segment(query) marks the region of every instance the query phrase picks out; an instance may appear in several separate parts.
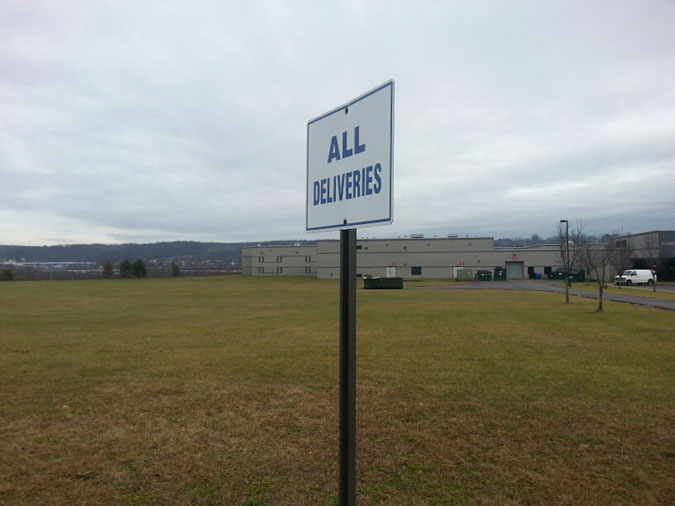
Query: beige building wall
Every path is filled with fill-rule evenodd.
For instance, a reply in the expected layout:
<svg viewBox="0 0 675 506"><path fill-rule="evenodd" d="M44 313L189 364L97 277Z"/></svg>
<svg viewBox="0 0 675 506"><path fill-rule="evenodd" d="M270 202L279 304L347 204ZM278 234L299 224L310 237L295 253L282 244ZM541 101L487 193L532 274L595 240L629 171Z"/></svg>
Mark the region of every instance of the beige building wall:
<svg viewBox="0 0 675 506"><path fill-rule="evenodd" d="M522 263L523 277L528 278L528 268L532 268L534 273L544 274L547 267L551 270L561 267L557 244L527 248L494 248L493 238L459 238L437 239L424 239L361 240L357 242L357 273L366 276L386 276L388 268L394 267L396 277L427 279L431 278L446 279L454 278L456 268L467 268L493 271L494 267L506 267L507 262ZM320 241L318 245L318 253L317 278L322 279L335 279L339 277L339 241Z"/></svg>
<svg viewBox="0 0 675 506"><path fill-rule="evenodd" d="M311 276L316 277L317 255L317 246L258 246L242 248L242 274L252 276Z"/></svg>
<svg viewBox="0 0 675 506"><path fill-rule="evenodd" d="M543 278L550 271L562 268L558 244L553 244L519 248L495 248L493 237L469 238L453 238L362 239L357 241L357 272L363 276L377 276L384 277L388 274L410 279L455 279L457 269L487 270L493 272L495 267L506 267L510 278L520 275L526 279L531 274L541 274ZM242 248L242 271L244 275L259 276L312 276L321 279L339 279L339 240L323 240L312 246L262 246ZM675 257L675 231L655 231L618 238L629 242L634 251L633 259L646 258L649 243L660 245L662 256Z"/></svg>

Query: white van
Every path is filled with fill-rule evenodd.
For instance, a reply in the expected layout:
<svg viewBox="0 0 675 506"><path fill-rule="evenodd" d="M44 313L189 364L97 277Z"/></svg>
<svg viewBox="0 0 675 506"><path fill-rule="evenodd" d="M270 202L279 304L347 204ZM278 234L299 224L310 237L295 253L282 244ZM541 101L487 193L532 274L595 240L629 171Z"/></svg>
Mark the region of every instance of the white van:
<svg viewBox="0 0 675 506"><path fill-rule="evenodd" d="M622 275L615 277L615 285L624 284L628 286L635 284L647 284L651 286L656 280L656 276L650 269L632 269L628 270L625 270Z"/></svg>

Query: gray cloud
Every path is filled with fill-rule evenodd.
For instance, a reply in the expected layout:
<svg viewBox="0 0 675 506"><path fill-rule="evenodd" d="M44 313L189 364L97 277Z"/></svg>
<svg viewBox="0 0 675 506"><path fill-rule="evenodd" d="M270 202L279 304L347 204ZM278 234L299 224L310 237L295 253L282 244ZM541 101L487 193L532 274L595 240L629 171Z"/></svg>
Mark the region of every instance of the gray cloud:
<svg viewBox="0 0 675 506"><path fill-rule="evenodd" d="M607 232L629 224L632 231L675 227L675 86L675 5L671 2L451 2L341 2L158 2L17 2L0 0L0 31L7 36L0 48L0 201L0 243L111 242L187 239L223 241L331 237L336 234L304 235L305 122L388 79L396 79L395 225L360 231L367 236L403 236L412 232L494 235L549 235L560 217L583 217L591 232Z"/></svg>

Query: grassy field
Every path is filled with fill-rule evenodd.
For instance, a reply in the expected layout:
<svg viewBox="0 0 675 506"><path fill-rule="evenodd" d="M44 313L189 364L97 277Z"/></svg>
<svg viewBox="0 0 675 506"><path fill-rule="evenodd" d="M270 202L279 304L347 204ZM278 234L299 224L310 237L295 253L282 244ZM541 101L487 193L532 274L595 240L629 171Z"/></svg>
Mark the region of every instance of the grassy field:
<svg viewBox="0 0 675 506"><path fill-rule="evenodd" d="M0 283L0 505L116 504L121 505L336 505L337 460L337 283L332 281L224 277L195 279ZM409 505L438 504L519 505L675 504L675 312L607 302L605 314L595 313L596 301L574 297L566 306L560 294L484 290L358 291L358 504Z"/></svg>

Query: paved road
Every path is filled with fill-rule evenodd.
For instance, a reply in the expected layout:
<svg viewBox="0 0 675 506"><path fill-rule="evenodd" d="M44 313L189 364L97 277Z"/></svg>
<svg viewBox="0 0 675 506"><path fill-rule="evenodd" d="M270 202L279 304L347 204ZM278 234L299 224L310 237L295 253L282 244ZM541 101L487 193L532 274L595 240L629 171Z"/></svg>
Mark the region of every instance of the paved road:
<svg viewBox="0 0 675 506"><path fill-rule="evenodd" d="M511 280L507 281L489 281L442 286L420 287L410 287L404 288L410 290L431 290L464 289L482 289L523 290L553 292L560 293L564 293L564 287L558 286L560 281L538 280ZM606 292L602 295L604 300L649 306L659 308L671 310L675 310L675 300L650 298L632 295L612 294ZM589 298L598 299L598 295L596 291L575 290L572 285L569 292L572 295Z"/></svg>

